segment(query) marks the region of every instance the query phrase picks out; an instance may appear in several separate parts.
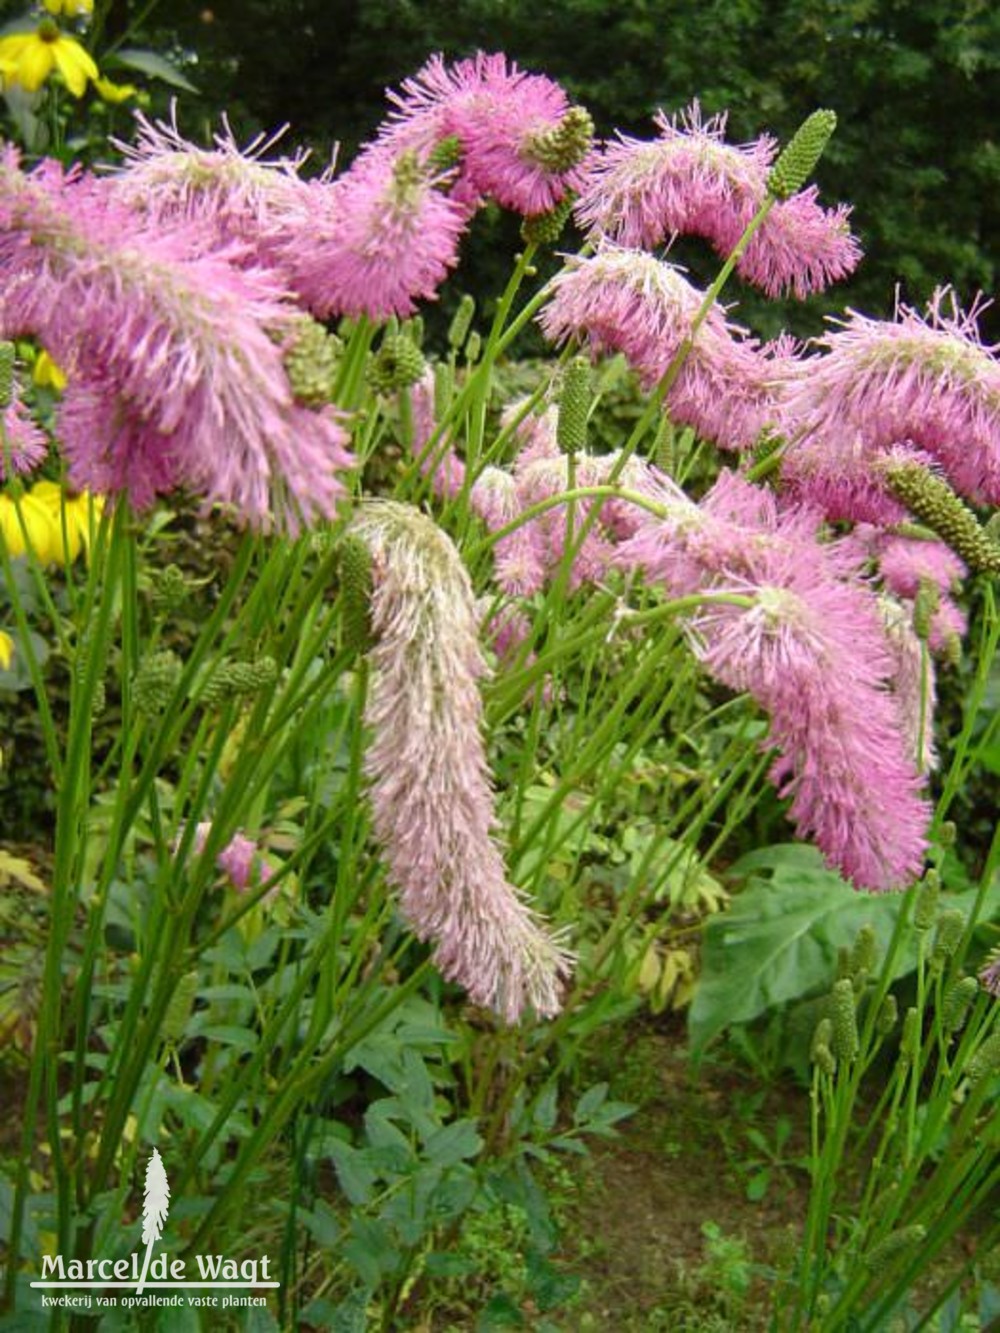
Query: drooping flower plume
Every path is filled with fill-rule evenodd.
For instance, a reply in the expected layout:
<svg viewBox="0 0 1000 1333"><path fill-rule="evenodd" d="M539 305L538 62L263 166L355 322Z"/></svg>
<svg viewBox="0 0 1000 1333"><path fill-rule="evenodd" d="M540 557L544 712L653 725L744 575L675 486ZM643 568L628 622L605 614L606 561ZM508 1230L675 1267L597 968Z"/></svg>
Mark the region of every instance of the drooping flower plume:
<svg viewBox="0 0 1000 1333"><path fill-rule="evenodd" d="M607 237L626 246L652 249L674 236L690 234L706 237L721 256L728 256L768 194L768 176L777 151L777 142L766 135L745 147L725 143L726 115L703 119L697 102L678 117L656 116L659 138L649 142L626 137L606 146L590 167L587 183L575 208L577 219L597 237ZM815 186L775 203L736 266L741 276L774 298L791 293L800 299L853 272L862 253L849 228L849 208L825 209L818 204Z"/></svg>
<svg viewBox="0 0 1000 1333"><path fill-rule="evenodd" d="M515 1022L529 1004L542 1017L558 1012L561 983L569 972L570 960L508 880L494 834L493 802L482 734L482 708L478 683L487 671L478 640L476 607L469 578L452 543L434 523L416 510L388 500L362 504L351 528L371 553L373 586L371 616L373 677L364 719L374 736L365 757L376 834L385 851L392 879L400 891L402 911L419 938L434 941L434 961L446 977L464 986L473 1001L490 1007L508 1022Z"/></svg>
<svg viewBox="0 0 1000 1333"><path fill-rule="evenodd" d="M820 501L844 473L868 476L871 489L886 493L878 478L878 461L901 445L923 454L939 466L955 489L974 502L1000 503L1000 364L994 350L982 344L977 323L981 305L964 314L950 288L937 290L924 316L901 304L893 321L874 320L852 311L842 325L818 341L824 354L804 359L789 384L784 413L784 433L799 440L786 454L789 474L809 498ZM866 518L862 513L837 516Z"/></svg>
<svg viewBox="0 0 1000 1333"><path fill-rule="evenodd" d="M728 322L721 307L712 308L687 349L704 295L689 283L677 267L644 252L606 244L593 256L571 260L553 281L553 296L539 318L546 337L558 343L577 336L594 352L622 351L647 388L655 386L681 351L687 352L666 401L673 420L689 425L724 448L743 449L752 445L765 426L776 416L775 394L789 373L790 348L784 341L765 349Z"/></svg>
<svg viewBox="0 0 1000 1333"><path fill-rule="evenodd" d="M344 489L337 473L350 464L346 433L333 411L309 411L295 402L276 339L293 313L277 277L260 269L235 267L223 253L201 254L197 240L178 228L164 233L144 227L89 176L66 178L53 163L23 175L12 151L0 163L0 261L9 277L0 298L0 333L36 335L71 375L58 420L72 483L79 489L127 493L136 507L147 507L156 495L182 485L211 501L231 504L245 521L266 527L275 522L294 531L302 521L331 516Z"/></svg>
<svg viewBox="0 0 1000 1333"><path fill-rule="evenodd" d="M453 143L457 157L453 187L454 197L473 207L485 197L530 217L551 211L571 191L579 191L586 176L582 166L589 150L593 127L584 109L571 106L563 88L547 77L522 71L502 54L480 54L449 66L437 55L390 99L396 108L380 134L380 142L396 151L401 148L417 150L424 159L443 144Z"/></svg>

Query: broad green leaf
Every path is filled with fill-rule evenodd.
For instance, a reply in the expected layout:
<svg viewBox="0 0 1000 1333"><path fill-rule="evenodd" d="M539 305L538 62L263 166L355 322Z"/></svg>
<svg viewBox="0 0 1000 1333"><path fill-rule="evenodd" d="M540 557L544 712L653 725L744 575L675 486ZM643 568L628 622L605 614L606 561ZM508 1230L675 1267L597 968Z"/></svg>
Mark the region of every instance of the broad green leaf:
<svg viewBox="0 0 1000 1333"><path fill-rule="evenodd" d="M431 1136L426 1143L426 1151L429 1161L439 1167L446 1167L476 1156L482 1147L482 1138L478 1133L474 1122L470 1120L462 1120L444 1127Z"/></svg>
<svg viewBox="0 0 1000 1333"><path fill-rule="evenodd" d="M199 91L176 67L155 51L137 48L125 48L114 52L114 61L109 63L120 64L153 78L157 78L171 86L193 93Z"/></svg>

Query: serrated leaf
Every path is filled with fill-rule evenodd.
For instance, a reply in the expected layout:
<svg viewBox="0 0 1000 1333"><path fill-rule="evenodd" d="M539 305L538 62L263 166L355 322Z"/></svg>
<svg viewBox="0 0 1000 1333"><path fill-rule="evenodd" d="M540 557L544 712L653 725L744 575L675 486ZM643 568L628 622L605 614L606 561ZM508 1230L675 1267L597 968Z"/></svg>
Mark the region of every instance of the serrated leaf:
<svg viewBox="0 0 1000 1333"><path fill-rule="evenodd" d="M197 94L199 90L172 64L155 51L138 48L126 48L115 51L113 61L108 60L108 64L119 64L162 81L173 87Z"/></svg>
<svg viewBox="0 0 1000 1333"><path fill-rule="evenodd" d="M475 1123L470 1120L463 1120L443 1127L429 1138L425 1146L428 1158L435 1166L443 1168L477 1156L484 1142L476 1129Z"/></svg>
<svg viewBox="0 0 1000 1333"><path fill-rule="evenodd" d="M348 1145L331 1138L326 1146L333 1161L339 1183L349 1202L357 1206L367 1205L373 1197L375 1176L365 1159L362 1153Z"/></svg>

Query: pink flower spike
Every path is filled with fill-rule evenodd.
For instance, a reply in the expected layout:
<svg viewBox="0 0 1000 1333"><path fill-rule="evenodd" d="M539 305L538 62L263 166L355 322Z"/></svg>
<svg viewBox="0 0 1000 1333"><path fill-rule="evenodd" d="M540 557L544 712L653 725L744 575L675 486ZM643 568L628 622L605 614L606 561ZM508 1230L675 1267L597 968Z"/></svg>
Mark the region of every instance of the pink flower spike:
<svg viewBox="0 0 1000 1333"><path fill-rule="evenodd" d="M371 603L373 676L364 718L374 737L365 757L376 835L384 849L391 877L400 892L402 912L419 938L434 941L434 960L446 978L462 984L474 1002L490 1007L507 1023L517 1022L529 1004L540 1017L558 1012L562 982L570 971L571 959L508 880L494 836L493 800L482 735L482 703L477 682L487 673L478 638L478 620L470 580L452 543L434 523L415 509L388 500L363 503L351 526L371 553L374 590Z"/></svg>
<svg viewBox="0 0 1000 1333"><path fill-rule="evenodd" d="M465 211L439 190L415 153L407 151L395 157L385 150L364 155L344 174L328 185L314 183L307 240L297 233L275 236L272 252L295 292L319 319L334 315L367 316L374 320L413 315L420 300L432 300L458 258L458 245L467 222Z"/></svg>
<svg viewBox="0 0 1000 1333"><path fill-rule="evenodd" d="M261 875L260 853L256 843L239 831L217 856L217 865L227 875L233 888L242 893L260 881Z"/></svg>
<svg viewBox="0 0 1000 1333"><path fill-rule="evenodd" d="M8 460L12 474L25 474L30 472L44 460L48 452L48 442L44 433L33 419L19 396L15 377L11 390L10 402L0 410L0 423L3 427L2 440L0 444L0 480L8 480L7 473Z"/></svg>
<svg viewBox="0 0 1000 1333"><path fill-rule="evenodd" d="M726 115L703 119L697 101L678 117L656 116L660 137L650 142L624 137L607 147L590 165L588 181L575 208L577 220L597 238L606 237L625 245L653 249L675 235L704 236L721 256L727 257L766 198L768 176L777 151L777 142L767 135L743 147L725 143ZM862 253L848 226L849 209L823 210L816 201L817 191L812 187L773 206L736 266L740 275L772 297L791 293L801 298L854 271Z"/></svg>

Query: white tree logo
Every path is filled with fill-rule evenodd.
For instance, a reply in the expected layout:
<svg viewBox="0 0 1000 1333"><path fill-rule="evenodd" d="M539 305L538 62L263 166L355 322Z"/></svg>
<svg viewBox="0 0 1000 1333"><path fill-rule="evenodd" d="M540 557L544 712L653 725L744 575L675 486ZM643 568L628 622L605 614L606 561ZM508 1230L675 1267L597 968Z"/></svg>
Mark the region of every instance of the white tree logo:
<svg viewBox="0 0 1000 1333"><path fill-rule="evenodd" d="M165 1170L158 1151L155 1147L146 1169L144 1192L142 1240L147 1246L142 1269L137 1288L137 1295L142 1293L151 1260L153 1245L161 1237L163 1225L168 1213L170 1193Z"/></svg>

